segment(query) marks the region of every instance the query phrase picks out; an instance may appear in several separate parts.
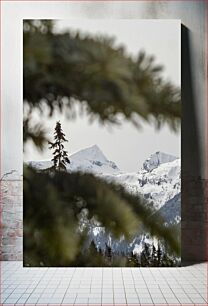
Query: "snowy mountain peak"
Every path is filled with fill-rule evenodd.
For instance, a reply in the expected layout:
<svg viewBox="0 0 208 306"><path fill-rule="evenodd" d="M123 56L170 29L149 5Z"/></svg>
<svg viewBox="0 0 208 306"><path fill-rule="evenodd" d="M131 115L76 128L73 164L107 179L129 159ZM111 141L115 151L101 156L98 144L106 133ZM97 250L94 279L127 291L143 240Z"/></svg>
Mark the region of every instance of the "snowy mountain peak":
<svg viewBox="0 0 208 306"><path fill-rule="evenodd" d="M71 171L75 171L88 172L98 174L114 174L122 172L120 170L115 163L107 159L101 150L97 145L93 145L93 146L83 149L69 156L70 162L70 164L67 164L67 170ZM31 161L27 163L33 167L40 170L46 169L52 166L52 162L50 161Z"/></svg>
<svg viewBox="0 0 208 306"><path fill-rule="evenodd" d="M177 159L179 159L178 158L172 155L168 154L158 151L150 156L143 164L143 169L149 172L156 168L162 164L171 162Z"/></svg>
<svg viewBox="0 0 208 306"><path fill-rule="evenodd" d="M166 221L167 224L177 224L180 220L181 186L181 163L180 159L172 155L161 152L157 152L153 154L144 162L143 167L140 171L131 173L126 173L120 170L114 162L108 160L97 145L92 146L81 150L70 156L70 164L66 166L69 172L78 171L92 173L110 182L114 182L123 185L125 189L132 193L144 197L149 202L153 203L155 209L159 211ZM110 240L111 242L112 253L127 254L130 252L140 252L139 250L144 249L144 243L152 244L152 238L149 238L145 233L141 232L130 243L124 239L116 240L107 233L103 227L92 225L88 232L89 243L93 240L97 247L104 251ZM35 161L28 164L40 170L48 168L52 165L51 161Z"/></svg>
<svg viewBox="0 0 208 306"><path fill-rule="evenodd" d="M77 152L71 155L71 158L74 160L81 159L98 161L102 162L106 162L107 160L107 159L101 150L97 145L92 145L94 146L88 147Z"/></svg>
<svg viewBox="0 0 208 306"><path fill-rule="evenodd" d="M79 171L90 172L100 174L111 174L120 172L119 168L117 166L114 162L108 160L101 150L97 145L93 145L93 146L83 149L71 155L70 158L71 164L67 168L71 171Z"/></svg>

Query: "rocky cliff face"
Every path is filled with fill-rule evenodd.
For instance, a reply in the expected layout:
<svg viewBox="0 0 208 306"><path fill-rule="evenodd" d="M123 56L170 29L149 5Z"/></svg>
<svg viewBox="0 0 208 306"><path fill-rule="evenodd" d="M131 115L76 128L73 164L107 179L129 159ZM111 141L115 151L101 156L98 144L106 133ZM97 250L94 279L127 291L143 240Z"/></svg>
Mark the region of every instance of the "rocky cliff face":
<svg viewBox="0 0 208 306"><path fill-rule="evenodd" d="M168 163L173 161L177 159L177 157L173 156L172 155L161 152L158 151L150 156L143 164L143 169L149 172L158 167L162 164Z"/></svg>

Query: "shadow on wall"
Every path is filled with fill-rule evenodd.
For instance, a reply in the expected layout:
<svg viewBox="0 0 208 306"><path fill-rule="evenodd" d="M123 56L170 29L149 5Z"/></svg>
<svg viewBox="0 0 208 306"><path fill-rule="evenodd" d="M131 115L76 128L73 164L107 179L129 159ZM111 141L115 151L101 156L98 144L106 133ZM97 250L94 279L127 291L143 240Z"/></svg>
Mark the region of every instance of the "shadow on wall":
<svg viewBox="0 0 208 306"><path fill-rule="evenodd" d="M181 258L183 266L190 263L203 261L207 260L206 247L206 231L205 214L206 206L204 194L205 188L205 180L203 180L200 171L202 163L202 156L199 144L199 133L196 112L198 103L202 103L204 101L197 101L193 88L193 76L190 45L190 32L186 27L182 25L181 33L182 71L182 142L182 200L181 215L182 219L181 228Z"/></svg>

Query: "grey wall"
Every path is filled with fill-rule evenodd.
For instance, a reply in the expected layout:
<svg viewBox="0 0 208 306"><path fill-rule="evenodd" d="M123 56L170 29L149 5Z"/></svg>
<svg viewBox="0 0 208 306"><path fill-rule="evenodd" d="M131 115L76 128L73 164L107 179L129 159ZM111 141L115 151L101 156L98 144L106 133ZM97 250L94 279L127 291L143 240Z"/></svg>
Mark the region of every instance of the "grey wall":
<svg viewBox="0 0 208 306"><path fill-rule="evenodd" d="M1 154L2 158L1 177L4 175L3 190L2 220L3 228L2 251L3 259L14 259L11 254L15 254L16 258L21 259L22 249L21 233L22 217L21 211L22 203L21 177L23 160L22 145L22 18L48 18L52 19L87 18L105 18L107 23L107 18L152 19L156 18L175 19L180 19L184 26L182 32L183 36L182 55L182 85L183 111L182 134L182 255L183 261L204 260L207 256L206 251L207 243L206 232L208 228L207 197L206 193L208 170L206 157L207 129L207 106L206 85L207 81L206 70L207 63L205 39L205 25L206 1L171 1L105 2L49 2L10 1L2 3L2 97L1 101L2 107L1 120L2 141ZM19 224L21 230L9 240L11 227L14 226L14 233L20 228L12 224ZM10 209L11 202L13 207L20 206L17 210ZM4 174L15 170L18 170L8 175Z"/></svg>

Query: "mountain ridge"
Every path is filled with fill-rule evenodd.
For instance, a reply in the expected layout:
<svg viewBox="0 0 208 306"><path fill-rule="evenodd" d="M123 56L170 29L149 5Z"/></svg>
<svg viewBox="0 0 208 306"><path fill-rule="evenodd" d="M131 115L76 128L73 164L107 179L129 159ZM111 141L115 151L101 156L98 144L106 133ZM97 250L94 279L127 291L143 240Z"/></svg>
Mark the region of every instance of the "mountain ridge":
<svg viewBox="0 0 208 306"><path fill-rule="evenodd" d="M162 214L167 224L180 224L181 182L180 178L181 174L181 170L180 159L172 155L158 151L145 160L142 168L138 171L127 173L120 170L114 162L109 161L97 145L92 146L81 150L71 155L70 158L71 163L67 166L67 170L72 171L77 171L90 172L108 181L111 181L122 184L129 192L143 196L148 201L154 203L154 207L156 211ZM118 253L139 252L143 248L145 243L151 244L154 238L149 238L149 234L143 233L138 234L130 243L126 241L122 238L118 240L112 238L110 234L106 233L104 228L98 224L96 226L89 228L88 239L86 243L86 248L93 240L97 248L105 249L106 245L110 245L113 252ZM49 161L42 161L36 162L29 162L30 165L40 170L50 167L53 164Z"/></svg>
<svg viewBox="0 0 208 306"><path fill-rule="evenodd" d="M160 209L164 204L180 192L180 159L173 155L157 151L144 161L144 166L138 171L127 173L119 169L117 165L113 161L109 161L102 151L97 145L94 145L73 153L70 157L70 164L66 166L68 171L75 171L90 172L102 177L108 181L111 181L122 184L128 191L141 194L148 200L154 202L156 209ZM48 168L53 165L51 161L30 161L29 165L40 170Z"/></svg>
<svg viewBox="0 0 208 306"><path fill-rule="evenodd" d="M176 156L159 151L158 151L153 154L151 154L149 158L145 160L145 162L143 164L143 169L149 172L153 170L159 166L160 165L166 163L171 162L179 158L176 157Z"/></svg>

